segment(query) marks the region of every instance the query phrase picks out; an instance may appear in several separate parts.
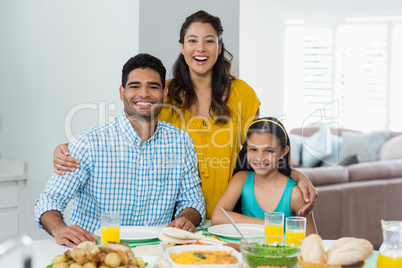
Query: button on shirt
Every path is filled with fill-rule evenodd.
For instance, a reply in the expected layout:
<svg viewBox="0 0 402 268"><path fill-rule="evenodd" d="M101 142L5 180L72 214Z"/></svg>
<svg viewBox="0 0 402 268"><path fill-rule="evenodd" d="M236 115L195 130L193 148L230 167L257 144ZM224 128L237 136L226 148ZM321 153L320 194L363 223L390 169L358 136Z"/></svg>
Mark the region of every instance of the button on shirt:
<svg viewBox="0 0 402 268"><path fill-rule="evenodd" d="M64 211L69 201L73 199L70 219L72 226L76 224L90 232L100 228L100 214L104 211L119 211L121 215L121 225L139 225L144 226L165 225L170 222L176 204L176 217L183 208L195 208L200 214L203 221L205 214L205 203L201 188L197 165L198 161L193 142L187 133L164 121L158 121L156 130L153 136L141 145L141 139L134 129L123 111L121 115L113 121L84 132L70 142L69 147L70 155L80 160L80 168L61 176L54 174L47 184L45 189L40 195L35 205L35 216L38 223L42 214L51 210Z"/></svg>

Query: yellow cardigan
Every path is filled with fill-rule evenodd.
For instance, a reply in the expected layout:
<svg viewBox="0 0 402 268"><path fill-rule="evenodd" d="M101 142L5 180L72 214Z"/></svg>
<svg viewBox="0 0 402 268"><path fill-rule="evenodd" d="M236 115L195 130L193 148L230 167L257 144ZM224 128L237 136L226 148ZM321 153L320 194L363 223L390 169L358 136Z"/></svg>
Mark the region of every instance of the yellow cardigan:
<svg viewBox="0 0 402 268"><path fill-rule="evenodd" d="M201 118L193 114L188 111L170 107L163 107L159 115L159 119L170 123L177 127L187 131L193 140L198 157L199 164L198 165L202 186L203 193L206 201L206 217L211 218L213 210L217 202L225 190L232 176L236 159L242 145L243 145L249 124L253 121L258 110L260 102L254 90L246 83L239 79L232 81L228 105L232 113L229 122L224 125L220 125L214 124L215 117L211 118ZM177 113L172 113L172 109L175 109Z"/></svg>

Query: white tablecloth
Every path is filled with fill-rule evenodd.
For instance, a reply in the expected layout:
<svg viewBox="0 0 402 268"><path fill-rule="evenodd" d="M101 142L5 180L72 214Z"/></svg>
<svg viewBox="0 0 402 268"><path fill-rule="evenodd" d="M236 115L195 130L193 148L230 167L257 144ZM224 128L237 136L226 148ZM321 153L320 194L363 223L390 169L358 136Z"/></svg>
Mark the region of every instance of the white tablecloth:
<svg viewBox="0 0 402 268"><path fill-rule="evenodd" d="M53 238L48 238L50 239L33 241L33 244L28 248L26 248L26 252L32 254L32 268L46 268L50 264L55 256L63 253L70 248L63 246L57 244ZM134 249L136 256L155 256L160 257L154 263L153 267L148 268L166 268L170 267L167 260L163 258L162 247L158 244L156 245L151 245L139 246ZM16 250L4 256L0 259L0 267L3 268L9 267L16 268L23 268L22 260L25 253L21 250ZM374 268L377 256L377 254L372 254L374 255L369 257L373 260L367 261L365 268ZM333 240L323 240L323 245L326 250L334 241Z"/></svg>
<svg viewBox="0 0 402 268"><path fill-rule="evenodd" d="M0 258L0 267L3 268L9 267L16 268L24 268L23 263L24 255L30 254L32 257L32 268L45 268L52 263L52 260L55 256L63 253L70 248L63 246L59 245L55 242L54 238L48 238L50 239L33 241L32 246L26 246L22 249L18 249L6 254Z"/></svg>

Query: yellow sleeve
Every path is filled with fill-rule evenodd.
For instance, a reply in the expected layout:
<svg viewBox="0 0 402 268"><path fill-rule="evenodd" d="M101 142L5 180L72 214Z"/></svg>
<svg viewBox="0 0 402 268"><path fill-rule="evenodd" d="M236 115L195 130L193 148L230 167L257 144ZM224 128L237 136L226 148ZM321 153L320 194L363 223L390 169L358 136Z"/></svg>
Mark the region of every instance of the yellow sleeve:
<svg viewBox="0 0 402 268"><path fill-rule="evenodd" d="M164 121L165 121L175 126L180 128L180 120L175 116L173 116L172 106L173 107L175 106L171 104L169 104L169 101L168 101L166 102L165 102L160 113L159 112L158 119ZM171 80L166 80L165 85L167 87L170 81Z"/></svg>
<svg viewBox="0 0 402 268"><path fill-rule="evenodd" d="M260 105L260 101L257 95L253 89L247 83L240 79L237 79L232 82L231 87L231 91L230 95L229 104L234 116L238 117L240 120L241 143L244 143L248 127L255 117Z"/></svg>

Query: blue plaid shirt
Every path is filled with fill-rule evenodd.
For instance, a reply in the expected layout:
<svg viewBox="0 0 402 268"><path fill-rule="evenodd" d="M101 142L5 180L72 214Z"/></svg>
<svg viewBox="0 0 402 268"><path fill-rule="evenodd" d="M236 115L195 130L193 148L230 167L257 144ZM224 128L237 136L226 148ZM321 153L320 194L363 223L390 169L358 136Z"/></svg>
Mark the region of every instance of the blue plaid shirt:
<svg viewBox="0 0 402 268"><path fill-rule="evenodd" d="M61 176L54 174L37 200L35 206L36 222L42 227L39 221L42 214L51 210L64 211L69 201L73 198L73 203L71 211L71 224L76 224L90 232L100 228L100 212L105 211L119 211L121 215L121 225L139 225L144 226L165 225L170 222L176 204L176 212L175 217L185 208L195 208L200 214L203 221L205 217L205 202L200 185L201 181L198 175L197 157L192 140L186 132L164 121L158 121L156 131L152 137L141 145L141 139L134 129L123 111L121 115L113 121L96 127L84 132L70 142L69 148L70 155L80 160L80 168Z"/></svg>

